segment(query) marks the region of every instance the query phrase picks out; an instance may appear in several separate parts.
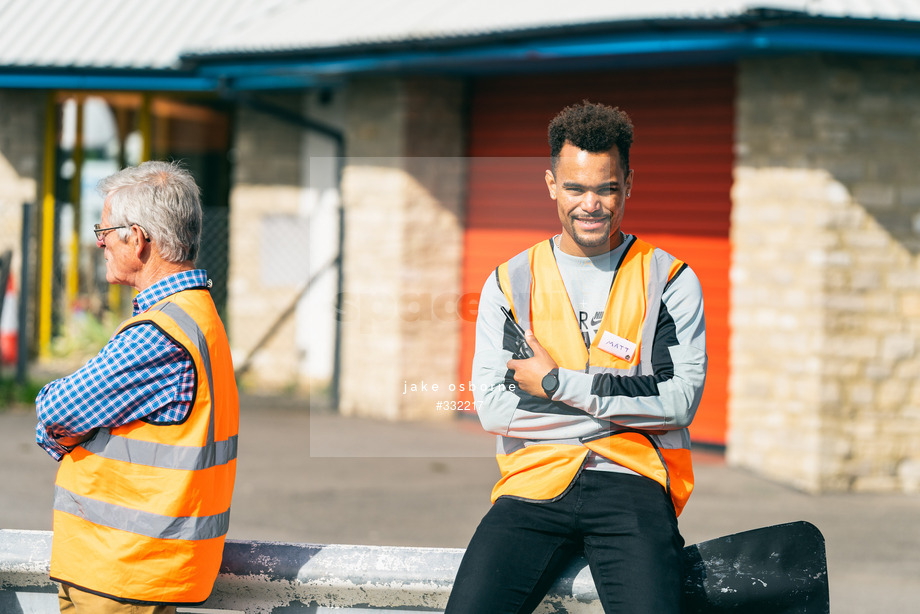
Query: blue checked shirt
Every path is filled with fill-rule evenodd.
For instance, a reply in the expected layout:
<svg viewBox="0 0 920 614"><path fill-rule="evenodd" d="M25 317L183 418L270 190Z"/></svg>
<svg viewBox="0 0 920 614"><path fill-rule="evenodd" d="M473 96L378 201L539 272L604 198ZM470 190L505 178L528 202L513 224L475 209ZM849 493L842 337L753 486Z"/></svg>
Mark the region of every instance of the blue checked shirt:
<svg viewBox="0 0 920 614"><path fill-rule="evenodd" d="M41 390L36 399L37 419L36 442L58 461L71 449L56 441L55 437L83 435L98 427L115 427L141 419L155 423L179 423L188 415L194 395L195 377L192 359L188 353L153 325L144 323L134 326L113 337L94 358L72 375L50 382ZM207 272L199 269L174 274L153 284L135 297L132 314L137 315L147 310L163 298L189 288L207 287Z"/></svg>

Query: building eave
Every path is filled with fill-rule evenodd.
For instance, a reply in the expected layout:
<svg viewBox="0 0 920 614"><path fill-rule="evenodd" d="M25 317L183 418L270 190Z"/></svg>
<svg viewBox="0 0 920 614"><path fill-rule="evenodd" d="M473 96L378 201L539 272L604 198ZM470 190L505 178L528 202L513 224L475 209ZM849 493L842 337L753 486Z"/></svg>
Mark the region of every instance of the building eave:
<svg viewBox="0 0 920 614"><path fill-rule="evenodd" d="M166 91L189 92L213 92L219 89L220 83L217 79L193 72L164 69L103 69L79 67L0 67L0 88L13 89L39 89L110 91Z"/></svg>
<svg viewBox="0 0 920 614"><path fill-rule="evenodd" d="M733 17L700 19L652 19L537 28L424 39L400 40L329 47L274 50L246 50L183 54L177 68L109 68L70 66L30 66L0 67L0 88L205 92L301 89L330 86L362 74L443 74L470 76L614 68L622 69L690 64L733 62L750 57L812 53L837 53L920 58L920 22L822 17L772 10L757 10Z"/></svg>
<svg viewBox="0 0 920 614"><path fill-rule="evenodd" d="M329 49L223 55L219 57L188 56L183 58L203 76L216 79L232 89L282 88L292 86L311 86L342 79L352 75L375 73L442 73L473 76L477 75L612 67L627 68L713 62L730 62L749 57L803 53L839 53L912 57L920 57L920 24L894 24L871 21L871 28L855 20L810 20L797 22L772 23L767 27L737 20L726 21L718 27L686 27L676 27L675 22L643 22L644 28L617 28L611 31L587 28L554 36L497 38L477 37L476 41L416 41L333 50Z"/></svg>

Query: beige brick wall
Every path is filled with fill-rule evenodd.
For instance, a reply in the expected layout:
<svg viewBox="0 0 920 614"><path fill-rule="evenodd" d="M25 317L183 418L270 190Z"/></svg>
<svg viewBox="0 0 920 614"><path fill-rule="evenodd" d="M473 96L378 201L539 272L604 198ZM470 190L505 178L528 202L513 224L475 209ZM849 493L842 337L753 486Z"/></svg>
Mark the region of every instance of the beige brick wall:
<svg viewBox="0 0 920 614"><path fill-rule="evenodd" d="M0 90L0 254L13 250L12 274L19 301L24 299L21 289L22 245L22 227L23 203L32 203L32 240L28 248L30 264L33 277L29 285L31 290L25 300L34 300L36 284L34 275L38 270L38 241L34 239L40 231L40 196L43 159L44 126L47 94L40 91L18 90ZM35 329L36 309L29 309L26 330ZM4 293L6 288L0 288L0 298Z"/></svg>
<svg viewBox="0 0 920 614"><path fill-rule="evenodd" d="M285 311L296 299L303 280L291 278L290 283L266 283L264 259L269 248L263 231L267 216L296 216L301 199L301 129L267 114L240 107L236 120L234 148L234 175L230 203L230 273L227 326L236 368L248 367L240 383L245 387L265 389L297 389L302 385L297 368L300 359L293 341L294 319ZM271 102L294 113L301 113L302 96L297 94L273 97ZM282 278L285 271L277 271Z"/></svg>
<svg viewBox="0 0 920 614"><path fill-rule="evenodd" d="M740 65L737 123L737 165L733 194L732 331L728 461L809 491L920 491L920 176L915 169L920 130L920 62L867 58L816 56L806 58L749 60Z"/></svg>
<svg viewBox="0 0 920 614"><path fill-rule="evenodd" d="M435 419L451 416L450 412L436 410L436 402L456 398L446 388L457 380L459 341L456 301L459 297L463 229L462 212L465 172L462 106L464 99L462 85L449 79L360 79L335 92L342 106L341 124L347 126L342 198L345 215L345 243L340 386L340 408L343 413L394 419ZM266 240L262 229L269 217L289 216L293 222L304 216L305 172L309 168L303 130L265 114L241 108L236 122L234 186L231 195L231 249L228 327L237 367L248 367L242 384L254 389L293 389L315 393L328 384L306 377L304 349L296 343L300 314L282 313L295 303L304 284L266 283ZM303 115L312 105L309 94L273 97L271 102ZM428 392L403 394L404 388L427 383ZM273 331L267 343L259 345L269 331ZM437 382L441 391L430 390Z"/></svg>
<svg viewBox="0 0 920 614"><path fill-rule="evenodd" d="M359 80L349 85L346 117L348 158L343 179L343 199L346 215L343 328L340 409L345 414L394 419L434 419L450 417L450 412L436 410L436 402L456 399L447 389L458 377L459 332L456 301L459 296L463 230L462 214L465 173L463 126L463 91L461 83L443 79L373 79ZM418 390L403 393L414 384Z"/></svg>
<svg viewBox="0 0 920 614"><path fill-rule="evenodd" d="M40 206L39 191L41 186L42 154L46 101L46 93L26 90L0 90L0 254L12 249L14 254L13 270L19 284L22 210L22 204L28 202Z"/></svg>

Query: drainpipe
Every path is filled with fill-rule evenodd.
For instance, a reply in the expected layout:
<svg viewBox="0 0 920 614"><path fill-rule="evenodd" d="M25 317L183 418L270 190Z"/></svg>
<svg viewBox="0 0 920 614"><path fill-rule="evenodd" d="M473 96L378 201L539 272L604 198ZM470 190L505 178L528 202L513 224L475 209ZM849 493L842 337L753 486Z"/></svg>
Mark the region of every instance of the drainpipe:
<svg viewBox="0 0 920 614"><path fill-rule="evenodd" d="M269 116L281 121L318 134L330 139L335 143L336 161L336 174L335 183L339 191L338 220L338 237L337 254L331 264L335 264L337 273L336 288L336 307L333 371L331 385L331 401L334 408L338 409L341 366L342 323L341 319L344 285L343 271L345 222L342 200L342 181L345 153L345 139L344 132L336 128L298 113L242 92L223 92L233 101L249 109ZM309 282L305 289L309 289Z"/></svg>

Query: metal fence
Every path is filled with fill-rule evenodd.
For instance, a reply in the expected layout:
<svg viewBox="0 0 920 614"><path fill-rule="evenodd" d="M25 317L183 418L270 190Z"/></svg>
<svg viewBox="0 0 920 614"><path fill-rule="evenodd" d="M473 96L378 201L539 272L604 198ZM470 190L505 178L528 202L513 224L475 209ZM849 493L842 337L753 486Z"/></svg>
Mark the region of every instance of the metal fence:
<svg viewBox="0 0 920 614"><path fill-rule="evenodd" d="M229 265L229 207L205 207L204 214L200 250L196 266L206 270L213 283L211 290L211 295L221 315L225 315L228 297Z"/></svg>

